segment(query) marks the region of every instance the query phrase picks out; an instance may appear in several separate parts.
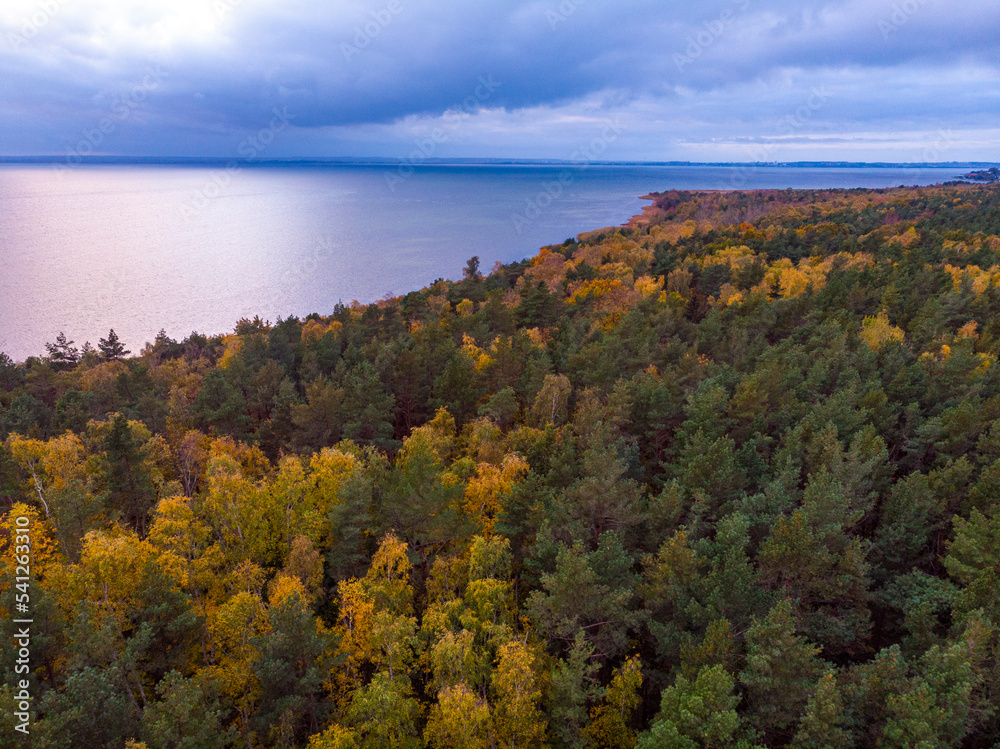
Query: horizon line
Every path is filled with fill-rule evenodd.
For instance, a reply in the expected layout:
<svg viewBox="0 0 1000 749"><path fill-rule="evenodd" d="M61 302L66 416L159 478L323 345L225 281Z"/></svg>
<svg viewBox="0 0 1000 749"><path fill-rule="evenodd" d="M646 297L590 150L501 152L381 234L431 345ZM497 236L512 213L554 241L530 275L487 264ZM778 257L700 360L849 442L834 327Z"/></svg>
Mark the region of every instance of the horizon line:
<svg viewBox="0 0 1000 749"><path fill-rule="evenodd" d="M1000 162L977 161L921 162L854 161L838 160L755 161L620 160L606 161L589 161L557 159L497 158L464 157L458 158L427 158L415 162L411 159L392 157L315 157L306 156L242 159L238 158L209 156L129 156L105 155L75 156L71 158L65 155L0 155L0 164L63 164L67 167L86 165L222 165L237 164L241 166L324 165L394 166L405 165L415 168L423 166L570 166L579 167L602 166L664 166L773 168L778 167L806 168L810 167L843 168L988 168L999 166Z"/></svg>

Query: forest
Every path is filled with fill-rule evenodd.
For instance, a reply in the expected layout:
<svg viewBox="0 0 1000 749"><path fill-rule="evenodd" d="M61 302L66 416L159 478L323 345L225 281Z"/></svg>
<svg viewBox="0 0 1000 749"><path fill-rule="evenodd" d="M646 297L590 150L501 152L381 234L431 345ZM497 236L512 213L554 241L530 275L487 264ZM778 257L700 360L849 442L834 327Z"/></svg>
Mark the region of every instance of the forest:
<svg viewBox="0 0 1000 749"><path fill-rule="evenodd" d="M14 731L16 647L0 649L0 747L128 749L414 749L983 748L1000 744L1000 186L956 184L921 188L654 193L649 207L626 226L595 230L487 272L471 257L461 277L371 304L339 304L327 315L238 321L232 334L171 339L164 331L134 355L112 332L94 348L59 334L44 355L17 362L0 354L0 624L4 643L14 642L18 528L28 517L31 535L31 737Z"/></svg>

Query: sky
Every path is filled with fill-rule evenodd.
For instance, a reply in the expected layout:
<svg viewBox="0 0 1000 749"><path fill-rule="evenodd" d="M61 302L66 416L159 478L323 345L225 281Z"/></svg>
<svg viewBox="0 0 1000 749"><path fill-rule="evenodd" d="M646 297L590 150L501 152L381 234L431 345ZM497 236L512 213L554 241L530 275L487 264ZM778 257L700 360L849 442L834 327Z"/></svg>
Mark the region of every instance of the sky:
<svg viewBox="0 0 1000 749"><path fill-rule="evenodd" d="M57 155L71 161L91 154L259 159L299 157L393 157L417 163L432 158L500 158L597 160L780 161L821 160L920 162L1000 161L1000 3L994 0L365 0L4 0L0 4L0 155Z"/></svg>

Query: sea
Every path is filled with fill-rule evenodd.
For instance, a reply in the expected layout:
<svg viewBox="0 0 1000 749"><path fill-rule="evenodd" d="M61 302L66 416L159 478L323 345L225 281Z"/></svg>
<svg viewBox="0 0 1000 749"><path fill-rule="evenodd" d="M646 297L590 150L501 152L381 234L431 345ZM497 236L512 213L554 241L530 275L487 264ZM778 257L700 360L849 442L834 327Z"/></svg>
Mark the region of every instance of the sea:
<svg viewBox="0 0 1000 749"><path fill-rule="evenodd" d="M640 196L670 189L845 188L932 184L957 178L964 170L952 167L659 166L575 164L339 165L128 165L0 164L0 349L17 361L46 353L45 344L62 332L80 347L86 340L94 344L111 329L136 353L161 330L179 340L193 332L216 334L231 331L240 318L275 319L312 313L329 314L337 303L369 302L419 289L440 278L459 279L468 258L478 255L482 269L532 256L539 248L593 229L624 224L646 204Z"/></svg>

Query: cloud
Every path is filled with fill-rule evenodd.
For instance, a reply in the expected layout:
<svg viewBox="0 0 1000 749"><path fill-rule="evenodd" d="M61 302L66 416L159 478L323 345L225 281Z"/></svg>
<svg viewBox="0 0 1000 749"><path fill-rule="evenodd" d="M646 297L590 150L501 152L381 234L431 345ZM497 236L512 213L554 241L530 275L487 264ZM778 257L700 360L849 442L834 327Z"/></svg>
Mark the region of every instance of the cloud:
<svg viewBox="0 0 1000 749"><path fill-rule="evenodd" d="M820 86L832 91L828 103L795 129L801 134L987 129L1000 109L997 63L1000 58L1000 7L992 0L970 0L958 6L939 0L718 0L667 4L652 0L479 0L371 0L328 4L291 0L7 0L0 12L0 118L6 153L63 152L109 115L111 103L140 85L152 65L168 74L100 146L116 153L228 155L246 135L266 126L275 107L295 113L294 125L268 153L275 155L405 154L421 129L440 127L450 114L462 114L462 127L449 130L441 155L561 156L603 119L623 117L631 128L615 145L628 158L684 158L687 143L768 136ZM476 96L483 78L500 83L485 98Z"/></svg>

